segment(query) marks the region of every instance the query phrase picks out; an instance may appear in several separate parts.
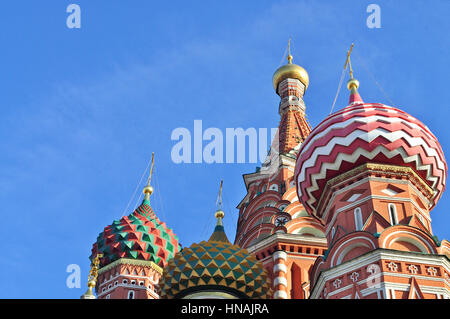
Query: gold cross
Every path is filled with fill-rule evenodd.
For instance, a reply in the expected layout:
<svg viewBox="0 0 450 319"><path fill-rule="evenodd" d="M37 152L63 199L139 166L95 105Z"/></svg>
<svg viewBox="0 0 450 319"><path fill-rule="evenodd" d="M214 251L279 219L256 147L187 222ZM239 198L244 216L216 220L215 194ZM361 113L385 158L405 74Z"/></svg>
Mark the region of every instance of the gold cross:
<svg viewBox="0 0 450 319"><path fill-rule="evenodd" d="M154 152L152 152L152 157L151 168L149 177L148 182L148 186L150 186L151 179L153 171L154 161Z"/></svg>
<svg viewBox="0 0 450 319"><path fill-rule="evenodd" d="M218 198L219 204L219 209L221 209L222 200L221 196L222 198L222 191L223 181L222 179L220 183L219 194L219 200Z"/></svg>
<svg viewBox="0 0 450 319"><path fill-rule="evenodd" d="M347 52L347 56L346 61L344 67L344 71L346 68L348 63L349 67L349 70L351 79L353 79L353 71L351 65L350 55L353 48L353 44L354 45L352 42L350 49Z"/></svg>
<svg viewBox="0 0 450 319"><path fill-rule="evenodd" d="M291 54L290 48L291 38L289 38L288 43L288 55L287 59L289 64L293 63L292 62L292 58L293 58Z"/></svg>

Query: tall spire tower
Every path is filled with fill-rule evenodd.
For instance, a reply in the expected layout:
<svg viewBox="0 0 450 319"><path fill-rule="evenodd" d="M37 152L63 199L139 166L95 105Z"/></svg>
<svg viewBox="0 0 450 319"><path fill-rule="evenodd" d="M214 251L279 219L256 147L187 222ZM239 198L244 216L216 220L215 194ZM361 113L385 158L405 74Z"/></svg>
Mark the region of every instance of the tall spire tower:
<svg viewBox="0 0 450 319"><path fill-rule="evenodd" d="M252 173L243 175L247 190L247 194L238 206L239 214L235 243L253 252L268 270L272 277L274 297L279 299L294 298L300 299L309 297L309 277L308 270L318 256L322 255L327 247L323 226L319 220L309 215L298 200L293 179L294 175L295 161L300 147L310 133L311 129L306 119L303 96L309 84L309 75L303 67L292 63L291 44L289 39L287 63L276 70L272 79L274 90L280 97L280 101L278 111L281 117L277 133L272 142L271 149L262 167Z"/></svg>
<svg viewBox="0 0 450 319"><path fill-rule="evenodd" d="M303 97L309 84L309 76L305 69L298 65L292 63L293 57L291 54L290 45L291 41L289 38L288 49L287 64L279 68L273 75L273 87L281 99L279 106L279 113L281 117L279 128L279 153L289 153L310 134L311 128L306 119L305 112L305 105Z"/></svg>

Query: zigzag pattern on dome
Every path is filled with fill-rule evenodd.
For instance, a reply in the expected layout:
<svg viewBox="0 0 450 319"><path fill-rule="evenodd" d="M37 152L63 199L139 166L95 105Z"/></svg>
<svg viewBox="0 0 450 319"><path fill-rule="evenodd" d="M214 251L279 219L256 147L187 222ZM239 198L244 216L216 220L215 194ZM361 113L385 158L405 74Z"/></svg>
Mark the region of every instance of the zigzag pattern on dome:
<svg viewBox="0 0 450 319"><path fill-rule="evenodd" d="M178 238L171 229L167 227L165 223L160 221L156 216L148 201L144 200L142 204L131 214L113 222L112 225L105 227L103 232L99 234L96 243L93 245L91 259L99 253L103 253L103 258L101 258L101 267L105 266L110 263L120 258L126 258L144 260L153 262L162 268L167 264L167 260L173 257L180 249Z"/></svg>
<svg viewBox="0 0 450 319"><path fill-rule="evenodd" d="M427 127L418 120L402 111L392 107L381 104L358 104L344 109L329 116L313 130L301 147L296 166L296 179L299 198L310 212L315 212L321 191L329 179L345 171L367 162L407 166L411 167L418 175L422 177L435 192L432 205L433 207L440 198L445 187L446 173L447 167L441 147L436 138Z"/></svg>
<svg viewBox="0 0 450 319"><path fill-rule="evenodd" d="M229 242L215 241L210 240L191 245L189 248L185 248L172 259L168 263L160 280L161 298L177 298L177 294L190 288L202 286L208 286L212 287L217 286L226 287L236 291L249 298L265 299L270 297L270 280L267 272L258 262L256 258L245 250L236 245L231 245Z"/></svg>

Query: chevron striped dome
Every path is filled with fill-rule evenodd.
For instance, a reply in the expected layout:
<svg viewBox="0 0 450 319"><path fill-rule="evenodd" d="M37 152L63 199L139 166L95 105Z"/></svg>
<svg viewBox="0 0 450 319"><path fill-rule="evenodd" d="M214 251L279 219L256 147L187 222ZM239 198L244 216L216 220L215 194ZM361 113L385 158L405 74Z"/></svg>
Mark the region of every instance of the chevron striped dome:
<svg viewBox="0 0 450 319"><path fill-rule="evenodd" d="M430 209L437 203L445 187L447 167L441 147L437 139L425 125L410 115L396 108L376 103L363 103L358 96L358 101L354 102L350 99L351 105L329 116L314 129L302 145L297 158L295 173L298 197L310 213L316 213L317 205L326 182L331 178L367 162L403 166L407 166L414 170L435 192Z"/></svg>

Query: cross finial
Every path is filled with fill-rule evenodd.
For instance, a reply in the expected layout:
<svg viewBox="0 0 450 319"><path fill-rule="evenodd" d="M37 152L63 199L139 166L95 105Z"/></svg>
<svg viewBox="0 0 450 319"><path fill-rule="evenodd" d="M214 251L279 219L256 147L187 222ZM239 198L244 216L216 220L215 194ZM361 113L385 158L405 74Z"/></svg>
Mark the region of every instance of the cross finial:
<svg viewBox="0 0 450 319"><path fill-rule="evenodd" d="M148 181L148 186L150 186L151 179L153 171L154 161L154 152L152 152L152 157L151 168Z"/></svg>
<svg viewBox="0 0 450 319"><path fill-rule="evenodd" d="M288 55L287 59L289 64L292 64L292 60L293 58L291 54L290 48L291 44L291 38L289 38L288 43Z"/></svg>
<svg viewBox="0 0 450 319"><path fill-rule="evenodd" d="M349 70L351 79L353 79L353 71L351 65L350 55L354 45L352 42L350 49L347 52L347 56L346 61L344 67L345 70L347 66L348 63L349 67Z"/></svg>
<svg viewBox="0 0 450 319"><path fill-rule="evenodd" d="M222 223L221 220L224 216L224 213L221 208L222 202L222 192L223 180L221 180L220 185L218 199L218 203L219 207L215 213L215 218L216 216L218 225Z"/></svg>
<svg viewBox="0 0 450 319"><path fill-rule="evenodd" d="M147 186L144 188L143 192L145 195L144 201L146 200L148 201L150 197L150 196L153 192L153 187L151 187L150 182L151 184L151 179L153 171L154 161L154 152L152 152L152 157L150 173L149 175L148 182Z"/></svg>
<svg viewBox="0 0 450 319"><path fill-rule="evenodd" d="M222 201L222 192L223 180L221 180L220 185L218 199L219 209L221 209Z"/></svg>

